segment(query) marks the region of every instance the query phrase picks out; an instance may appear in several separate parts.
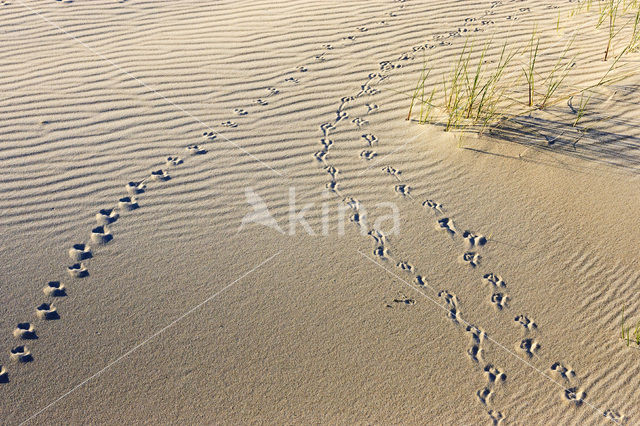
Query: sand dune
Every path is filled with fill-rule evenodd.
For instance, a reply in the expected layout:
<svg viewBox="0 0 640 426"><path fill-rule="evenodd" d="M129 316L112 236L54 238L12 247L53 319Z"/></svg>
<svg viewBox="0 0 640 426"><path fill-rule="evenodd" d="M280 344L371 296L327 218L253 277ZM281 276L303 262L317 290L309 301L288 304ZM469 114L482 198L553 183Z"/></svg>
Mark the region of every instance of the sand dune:
<svg viewBox="0 0 640 426"><path fill-rule="evenodd" d="M597 89L591 99L593 130L578 134L566 102L479 136L469 133L461 139L439 127L406 120L412 90L425 63L442 74L453 66L468 39L478 46L494 40L486 60L492 64L504 39L519 49L529 42L534 25L541 35L540 73L549 69L575 33L568 86L587 84L611 66L602 60L603 32L594 29L592 13L569 16L576 2L406 0L280 1L8 0L0 2L0 196L1 357L1 423L230 423L633 424L640 422L638 348L619 339L622 308L631 326L640 319L638 245L640 238L640 135L637 124L637 75ZM307 226L290 221L302 209ZM640 55L625 56L627 70Z"/></svg>

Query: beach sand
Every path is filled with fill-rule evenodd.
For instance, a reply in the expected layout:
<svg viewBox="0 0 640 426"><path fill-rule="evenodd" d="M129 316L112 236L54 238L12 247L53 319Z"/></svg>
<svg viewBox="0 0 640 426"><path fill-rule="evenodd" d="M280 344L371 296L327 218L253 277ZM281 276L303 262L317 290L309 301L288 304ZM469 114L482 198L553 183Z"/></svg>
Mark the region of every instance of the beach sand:
<svg viewBox="0 0 640 426"><path fill-rule="evenodd" d="M640 350L619 337L622 308L632 328L640 318L638 243L640 236L640 135L637 129L637 76L616 83L592 99L593 108L608 117L576 144L572 126L549 115L522 122L536 131L459 136L406 118L412 92L425 62L439 77L455 63L469 33L478 47L488 40L526 46L534 26L543 35L541 66L550 65L577 28L592 27L593 13L569 18L572 2L412 0L287 1L7 0L0 3L0 284L1 374L0 422L4 424L243 423L598 424L640 422ZM604 32L592 29L578 36L571 50L578 58L566 81L576 86L610 67L602 60Z"/></svg>

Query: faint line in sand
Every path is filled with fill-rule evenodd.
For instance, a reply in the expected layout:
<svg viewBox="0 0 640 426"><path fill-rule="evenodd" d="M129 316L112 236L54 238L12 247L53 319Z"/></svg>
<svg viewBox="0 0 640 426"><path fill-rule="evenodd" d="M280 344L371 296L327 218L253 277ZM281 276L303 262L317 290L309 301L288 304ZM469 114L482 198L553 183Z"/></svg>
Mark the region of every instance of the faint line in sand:
<svg viewBox="0 0 640 426"><path fill-rule="evenodd" d="M54 22L49 19L25 3L21 0L16 0L23 6L28 9L43 20L66 35L71 39L75 41L96 56L105 61L124 74L137 82L142 86L157 94L161 98L188 116L204 126L210 131L213 132L227 142L228 142L249 156L254 160L272 171L276 174L282 177L286 177L284 174L276 170L247 150L241 146L227 138L216 130L211 127L182 107L169 99L163 95L154 88L150 86L105 56L74 36Z"/></svg>
<svg viewBox="0 0 640 426"><path fill-rule="evenodd" d="M198 309L209 302L244 278L249 275L280 254L280 250L238 278L215 293L174 320L164 327L153 334L113 361L91 376L87 378L46 406L19 424L22 425L32 420L39 415L90 381L99 376L111 367L140 348L145 345L154 338L161 334Z"/></svg>
<svg viewBox="0 0 640 426"><path fill-rule="evenodd" d="M509 349L499 342L489 336L491 335L486 334L486 339L490 341L506 352L531 368L537 372L542 376L558 386L564 391L569 390L563 384L555 380L550 376L532 364ZM361 251L357 252L392 276L398 279L403 283L426 298L446 312L449 312L449 309L416 287L401 277ZM588 405L595 411L605 416L604 411L584 399L582 402ZM458 315L455 317L467 326L474 326ZM436 291L432 286L426 285L434 292ZM615 423L619 423L617 420L607 418Z"/></svg>

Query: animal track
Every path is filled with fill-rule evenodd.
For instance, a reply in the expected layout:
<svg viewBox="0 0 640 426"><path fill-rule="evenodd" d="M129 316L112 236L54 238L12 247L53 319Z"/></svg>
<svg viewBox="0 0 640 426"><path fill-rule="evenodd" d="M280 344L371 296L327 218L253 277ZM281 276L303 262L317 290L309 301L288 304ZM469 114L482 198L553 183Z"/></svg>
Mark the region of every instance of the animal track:
<svg viewBox="0 0 640 426"><path fill-rule="evenodd" d="M119 217L118 213L112 209L101 209L96 215L96 223L99 225L107 225L112 223L116 221ZM81 258L77 260L82 260ZM71 256L71 251L70 254Z"/></svg>
<svg viewBox="0 0 640 426"><path fill-rule="evenodd" d="M498 381L504 382L507 378L506 374L491 364L487 364L484 368L483 371L484 371L488 381L491 383Z"/></svg>
<svg viewBox="0 0 640 426"><path fill-rule="evenodd" d="M361 127L368 124L369 123L367 120L357 117L352 120L352 123L356 125L357 127Z"/></svg>
<svg viewBox="0 0 640 426"><path fill-rule="evenodd" d="M530 338L527 338L522 340L518 348L525 353L528 357L532 357L539 348L540 346L537 342Z"/></svg>
<svg viewBox="0 0 640 426"><path fill-rule="evenodd" d="M361 152L360 157L366 160L371 160L377 156L377 153L373 151L365 150Z"/></svg>
<svg viewBox="0 0 640 426"><path fill-rule="evenodd" d="M336 123L344 119L346 119L350 116L349 115L346 111L345 111L340 110L336 111L336 117L335 121Z"/></svg>
<svg viewBox="0 0 640 426"><path fill-rule="evenodd" d="M501 288L506 288L506 284L502 278L502 277L496 274L490 273L489 274L485 274L483 277L483 282L493 285L494 287Z"/></svg>
<svg viewBox="0 0 640 426"><path fill-rule="evenodd" d="M468 264L472 267L477 267L479 263L481 257L478 253L469 251L470 252L465 252L461 257L461 261Z"/></svg>
<svg viewBox="0 0 640 426"><path fill-rule="evenodd" d="M618 412L610 409L608 409L604 411L603 415L604 417L613 421L617 423L626 423L626 418Z"/></svg>
<svg viewBox="0 0 640 426"><path fill-rule="evenodd" d="M124 197L119 199L118 204L119 208L125 210L134 210L138 208L139 208L139 206L135 197Z"/></svg>
<svg viewBox="0 0 640 426"><path fill-rule="evenodd" d="M324 162L325 162L327 153L327 151L319 151L315 153L314 152L314 157L317 161Z"/></svg>
<svg viewBox="0 0 640 426"><path fill-rule="evenodd" d="M404 184L399 184L401 185L396 185L394 188L395 191L403 196L409 196L410 194L410 188L408 185Z"/></svg>
<svg viewBox="0 0 640 426"><path fill-rule="evenodd" d="M89 275L88 271L85 266L81 263L75 263L67 268L69 275L73 278L81 278L85 277Z"/></svg>
<svg viewBox="0 0 640 426"><path fill-rule="evenodd" d="M445 231L451 235L455 235L456 234L456 230L452 220L449 218L442 218L437 220L436 229Z"/></svg>
<svg viewBox="0 0 640 426"><path fill-rule="evenodd" d="M323 133L324 136L327 137L331 131L335 130L335 126L331 123L324 123L320 125L320 129Z"/></svg>
<svg viewBox="0 0 640 426"><path fill-rule="evenodd" d="M366 106L368 110L367 109L367 114L370 114L375 112L379 109L378 105L374 104L372 104L366 103L365 106Z"/></svg>
<svg viewBox="0 0 640 426"><path fill-rule="evenodd" d="M527 330L532 330L537 328L537 324L531 320L526 316L522 315L520 315L515 317L514 321L519 323L521 325Z"/></svg>
<svg viewBox="0 0 640 426"><path fill-rule="evenodd" d="M476 246L483 246L486 244L487 240L484 236L480 235L476 235L467 230L468 231L464 231L463 235L462 235L465 240L466 245L470 248L472 248Z"/></svg>
<svg viewBox="0 0 640 426"><path fill-rule="evenodd" d="M438 297L443 298L446 304L449 311L448 312L447 316L451 319L456 323L458 322L458 317L459 313L458 308L458 301L456 295L443 290L438 293Z"/></svg>
<svg viewBox="0 0 640 426"><path fill-rule="evenodd" d="M501 412L493 410L488 410L488 414L492 421L494 426L498 425L503 422L501 421L504 419L504 415Z"/></svg>
<svg viewBox="0 0 640 426"><path fill-rule="evenodd" d="M307 72L308 70L308 68L304 66L298 66L297 69L299 72Z"/></svg>
<svg viewBox="0 0 640 426"><path fill-rule="evenodd" d="M488 405L493 394L492 390L488 387L485 387L477 392L477 396L480 402L484 405Z"/></svg>
<svg viewBox="0 0 640 426"><path fill-rule="evenodd" d="M443 207L441 204L429 199L423 202L422 205L431 209L437 213L443 213Z"/></svg>
<svg viewBox="0 0 640 426"><path fill-rule="evenodd" d="M109 230L106 226L98 226L93 229L91 233L91 241L96 244L105 244L111 241L113 237Z"/></svg>
<svg viewBox="0 0 640 426"><path fill-rule="evenodd" d="M248 115L248 112L245 110L241 108L234 108L233 110L234 114L235 114L239 116L243 116Z"/></svg>
<svg viewBox="0 0 640 426"><path fill-rule="evenodd" d="M410 264L407 262L402 261L402 262L397 263L397 265L396 266L401 269L407 271L413 271L414 269L414 267Z"/></svg>
<svg viewBox="0 0 640 426"><path fill-rule="evenodd" d="M268 105L268 102L262 99L258 99L253 102L258 105L264 106Z"/></svg>
<svg viewBox="0 0 640 426"><path fill-rule="evenodd" d="M18 346L10 350L10 358L17 362L25 363L29 362L33 360L32 356L28 349L24 346Z"/></svg>
<svg viewBox="0 0 640 426"><path fill-rule="evenodd" d="M69 256L73 261L78 262L88 259L92 258L92 252L90 247L84 244L74 244L68 252Z"/></svg>
<svg viewBox="0 0 640 426"><path fill-rule="evenodd" d="M144 192L146 186L144 182L136 182L130 181L132 182L128 182L125 186L126 191L130 194L133 195L139 194Z"/></svg>
<svg viewBox="0 0 640 426"><path fill-rule="evenodd" d="M497 310L501 310L508 306L509 296L505 295L502 293L494 293L491 297L491 301L494 305Z"/></svg>
<svg viewBox="0 0 640 426"><path fill-rule="evenodd" d="M4 367L5 366L0 365L0 383L7 383L9 382L9 378L8 373Z"/></svg>
<svg viewBox="0 0 640 426"><path fill-rule="evenodd" d="M586 392L579 390L576 386L571 388L565 389L564 394L565 399L570 403L577 405L575 406L580 406L584 401L586 397Z"/></svg>
<svg viewBox="0 0 640 426"><path fill-rule="evenodd" d="M571 368L567 367L560 363L556 362L550 367L551 370L556 372L558 374L564 379L569 380L574 377L575 377L575 373Z"/></svg>
<svg viewBox="0 0 640 426"><path fill-rule="evenodd" d="M151 172L151 177L150 175L151 180L158 181L166 181L171 179L170 175L169 175L168 171L159 169L161 170L156 170Z"/></svg>
<svg viewBox="0 0 640 426"><path fill-rule="evenodd" d="M238 124L232 121L228 120L226 121L221 123L222 126L230 128L235 128L239 125Z"/></svg>
<svg viewBox="0 0 640 426"><path fill-rule="evenodd" d="M43 303L36 308L36 314L39 319L52 320L58 319L59 315L56 308L52 305L47 303Z"/></svg>
<svg viewBox="0 0 640 426"><path fill-rule="evenodd" d="M372 145L378 142L378 141L377 137L375 135L371 134L363 134L361 137L364 139L369 146L374 146Z"/></svg>
<svg viewBox="0 0 640 426"><path fill-rule="evenodd" d="M43 289L44 294L51 297L62 297L66 296L66 290L64 285L58 281L49 281Z"/></svg>
<svg viewBox="0 0 640 426"><path fill-rule="evenodd" d="M427 285L427 283L425 279L422 276L418 275L414 278L413 283L415 284L423 287Z"/></svg>
<svg viewBox="0 0 640 426"><path fill-rule="evenodd" d="M480 345L486 336L486 332L482 331L477 327L469 324L466 328L466 332L471 333L472 342L472 346L467 352L472 361L477 363L481 361L482 357L482 350L480 347Z"/></svg>
<svg viewBox="0 0 640 426"><path fill-rule="evenodd" d="M266 88L266 89L268 93L268 96L271 96L279 94L279 90L273 87L270 87Z"/></svg>
<svg viewBox="0 0 640 426"><path fill-rule="evenodd" d="M415 305L416 303L415 299L409 298L406 296L402 294L398 295L400 296L393 299L392 303L396 305L401 305L408 306ZM394 307L394 305L390 304L385 305L390 308Z"/></svg>
<svg viewBox="0 0 640 426"><path fill-rule="evenodd" d="M395 177L398 181L399 179L400 181L399 176L401 173L402 172L398 170L391 166L386 166L382 168L382 171L390 175Z"/></svg>
<svg viewBox="0 0 640 426"><path fill-rule="evenodd" d="M166 165L171 166L175 166L179 165L183 163L183 161L181 158L177 157L169 156L171 157L167 157L166 162L165 160Z"/></svg>
<svg viewBox="0 0 640 426"><path fill-rule="evenodd" d="M211 140L213 140L218 136L212 131L208 132L204 132L203 134L203 137L208 139Z"/></svg>
<svg viewBox="0 0 640 426"><path fill-rule="evenodd" d="M201 155L206 153L207 152L206 150L201 148L197 145L190 145L186 147L186 149L190 155Z"/></svg>
<svg viewBox="0 0 640 426"><path fill-rule="evenodd" d="M27 322L22 323L18 323L16 328L13 332L14 337L27 340L32 339L38 339L34 329L33 325Z"/></svg>
<svg viewBox="0 0 640 426"><path fill-rule="evenodd" d="M289 77L284 80L286 82L291 82L295 84L298 84L299 82L299 80L293 77Z"/></svg>

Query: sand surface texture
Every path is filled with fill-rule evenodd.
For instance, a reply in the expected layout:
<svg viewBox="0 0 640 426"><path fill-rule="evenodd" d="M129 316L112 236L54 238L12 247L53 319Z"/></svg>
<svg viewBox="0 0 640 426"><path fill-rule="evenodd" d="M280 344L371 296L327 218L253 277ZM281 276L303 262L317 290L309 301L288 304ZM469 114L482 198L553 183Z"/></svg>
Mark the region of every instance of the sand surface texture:
<svg viewBox="0 0 640 426"><path fill-rule="evenodd" d="M596 12L569 16L575 1L409 0L284 1L2 0L0 4L0 370L0 424L263 423L575 424L640 423L640 350L621 340L620 322L623 306L632 329L640 318L638 243L640 239L640 163L639 78L632 76L595 91L589 105L594 128L578 138L566 100L548 111L512 121L512 127L481 136L461 135L406 119L412 92L425 62L438 82L458 59L466 39L479 46L493 39L486 61L494 63L504 40L515 47L525 46L538 25L541 74L575 36L568 55L576 58L565 83L576 86L598 78L612 63L602 61L607 29L595 29ZM620 65L637 64L640 53L628 53ZM307 206L303 221L290 221Z"/></svg>

